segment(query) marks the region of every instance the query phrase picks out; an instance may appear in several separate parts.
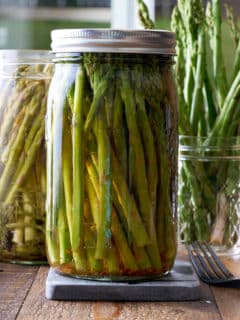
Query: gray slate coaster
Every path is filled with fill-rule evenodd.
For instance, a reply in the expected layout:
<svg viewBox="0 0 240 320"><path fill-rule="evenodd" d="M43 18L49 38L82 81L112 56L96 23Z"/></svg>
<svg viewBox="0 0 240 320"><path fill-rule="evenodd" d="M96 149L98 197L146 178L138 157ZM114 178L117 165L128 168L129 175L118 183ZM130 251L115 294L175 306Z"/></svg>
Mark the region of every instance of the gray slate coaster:
<svg viewBox="0 0 240 320"><path fill-rule="evenodd" d="M50 268L46 283L46 298L52 300L76 300L81 301L85 300L92 301L102 300L109 301L179 301L196 300L201 298L200 285L199 281L194 271L190 262L177 260L175 264L173 270L167 275L161 278L161 280L132 283L120 282L108 282L77 279L60 275Z"/></svg>

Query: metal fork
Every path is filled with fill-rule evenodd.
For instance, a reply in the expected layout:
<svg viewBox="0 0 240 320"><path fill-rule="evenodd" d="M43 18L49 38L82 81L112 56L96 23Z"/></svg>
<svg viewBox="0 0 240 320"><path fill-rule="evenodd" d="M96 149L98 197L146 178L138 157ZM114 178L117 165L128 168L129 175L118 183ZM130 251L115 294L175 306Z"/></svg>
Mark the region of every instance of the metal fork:
<svg viewBox="0 0 240 320"><path fill-rule="evenodd" d="M189 255L193 265L198 275L202 281L206 283L211 285L227 287L236 288L240 288L240 278L235 277L223 264L210 246L206 242L202 243L196 241L189 245L188 248Z"/></svg>

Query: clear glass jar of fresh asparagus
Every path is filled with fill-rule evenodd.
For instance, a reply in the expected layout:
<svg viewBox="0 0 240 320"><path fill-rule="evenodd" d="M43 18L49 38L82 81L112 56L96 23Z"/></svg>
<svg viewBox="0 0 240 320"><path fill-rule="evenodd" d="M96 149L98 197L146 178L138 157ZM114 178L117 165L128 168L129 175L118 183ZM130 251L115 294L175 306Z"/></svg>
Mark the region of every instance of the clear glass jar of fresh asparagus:
<svg viewBox="0 0 240 320"><path fill-rule="evenodd" d="M238 20L232 8L226 5L224 12L221 0L190 0L186 1L178 0L173 12L171 22L172 28L176 33L176 75L179 106L179 133L183 136L180 141L180 172L179 203L180 231L182 239L187 242L197 240L210 242L219 253L228 255L239 252L239 167L240 103L240 36ZM229 50L226 44L225 34L229 35Z"/></svg>
<svg viewBox="0 0 240 320"><path fill-rule="evenodd" d="M162 31L125 31L104 29L86 30L56 30L52 32L52 48L55 53L55 71L50 88L46 121L47 161L47 208L46 231L47 250L49 262L59 272L79 277L112 280L133 279L159 276L169 271L174 263L176 252L177 144L177 110L172 72L174 49L174 34Z"/></svg>
<svg viewBox="0 0 240 320"><path fill-rule="evenodd" d="M179 141L179 228L179 234L182 241L188 243L198 240L202 242L207 241L220 255L232 255L240 253L240 146L240 136L224 137L208 137L180 136Z"/></svg>
<svg viewBox="0 0 240 320"><path fill-rule="evenodd" d="M48 88L52 72L53 66L50 62L50 55L48 51L21 50L1 50L0 55L0 172L0 260L12 262L31 264L46 262L45 245L45 196L46 192L45 183L46 179L45 168L44 123L46 109Z"/></svg>

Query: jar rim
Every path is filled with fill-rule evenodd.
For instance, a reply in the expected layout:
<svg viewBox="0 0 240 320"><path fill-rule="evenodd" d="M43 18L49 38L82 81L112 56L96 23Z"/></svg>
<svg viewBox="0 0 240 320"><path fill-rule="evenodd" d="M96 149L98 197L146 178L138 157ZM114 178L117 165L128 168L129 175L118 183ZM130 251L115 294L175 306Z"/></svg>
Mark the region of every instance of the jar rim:
<svg viewBox="0 0 240 320"><path fill-rule="evenodd" d="M175 38L175 33L165 30L133 30L103 29L99 29L56 29L51 32L51 37L52 41L51 46L53 52L91 52L122 53L132 53L155 54L175 55L175 47L176 43Z"/></svg>
<svg viewBox="0 0 240 320"><path fill-rule="evenodd" d="M179 135L179 146L186 147L191 147L196 146L202 148L209 148L219 146L239 146L240 148L240 136L211 136L213 137L205 136L197 136Z"/></svg>
<svg viewBox="0 0 240 320"><path fill-rule="evenodd" d="M15 64L21 63L22 64L33 64L35 63L40 64L51 63L52 61L52 52L48 50L43 50L23 49L1 49L0 52L0 63Z"/></svg>
<svg viewBox="0 0 240 320"><path fill-rule="evenodd" d="M215 137L189 136L179 135L179 160L189 160L210 161L217 160L215 161L235 160L240 161L240 136L219 137Z"/></svg>

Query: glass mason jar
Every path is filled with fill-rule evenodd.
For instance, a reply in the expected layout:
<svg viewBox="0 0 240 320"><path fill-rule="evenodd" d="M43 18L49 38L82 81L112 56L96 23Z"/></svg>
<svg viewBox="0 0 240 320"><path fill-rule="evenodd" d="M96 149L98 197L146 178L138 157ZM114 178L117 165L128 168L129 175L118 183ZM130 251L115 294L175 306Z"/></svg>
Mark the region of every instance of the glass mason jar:
<svg viewBox="0 0 240 320"><path fill-rule="evenodd" d="M31 264L46 261L44 223L45 225L45 183L46 177L45 170L44 123L46 109L48 88L53 66L50 62L50 56L48 51L21 50L0 50L0 57L0 172L0 260L10 262Z"/></svg>
<svg viewBox="0 0 240 320"><path fill-rule="evenodd" d="M52 47L55 54L55 71L50 87L47 111L46 130L47 152L47 203L46 238L49 263L59 272L79 277L118 281L157 276L167 273L172 267L176 253L177 144L177 110L174 84L171 71L173 62L174 46L174 35L168 32L93 30L56 30L52 32Z"/></svg>
<svg viewBox="0 0 240 320"><path fill-rule="evenodd" d="M179 145L179 195L178 199L179 205L179 233L181 240L187 243L197 240L201 241L206 241L211 244L218 254L227 255L240 254L240 137L214 137L212 138L202 137L180 136Z"/></svg>

